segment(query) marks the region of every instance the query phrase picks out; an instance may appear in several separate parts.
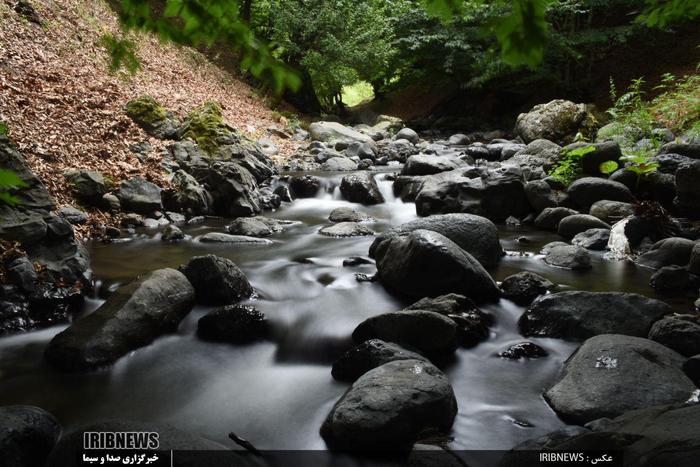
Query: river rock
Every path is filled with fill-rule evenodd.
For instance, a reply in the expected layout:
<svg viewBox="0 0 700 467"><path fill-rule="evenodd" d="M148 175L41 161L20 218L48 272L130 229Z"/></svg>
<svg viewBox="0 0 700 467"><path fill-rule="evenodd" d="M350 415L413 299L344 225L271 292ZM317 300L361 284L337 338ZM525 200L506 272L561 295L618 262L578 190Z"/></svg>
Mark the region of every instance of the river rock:
<svg viewBox="0 0 700 467"><path fill-rule="evenodd" d="M348 207L342 207L334 209L329 216L329 220L336 223L341 222L369 222L374 221L374 218L365 213L363 213Z"/></svg>
<svg viewBox="0 0 700 467"><path fill-rule="evenodd" d="M603 200L616 201L631 203L634 199L634 197L629 189L621 183L601 178L593 177L585 177L577 180L572 183L567 190L570 199L574 205L584 211L588 211L595 202Z"/></svg>
<svg viewBox="0 0 700 467"><path fill-rule="evenodd" d="M683 370L690 379L700 388L700 353L687 359L683 366Z"/></svg>
<svg viewBox="0 0 700 467"><path fill-rule="evenodd" d="M693 274L689 273L688 269L683 267L682 266L666 266L659 269L653 274L650 280L650 286L655 289L658 293L673 295L684 295L690 291L697 291L700 286L700 278Z"/></svg>
<svg viewBox="0 0 700 467"><path fill-rule="evenodd" d="M322 170L327 171L335 172L346 171L351 171L358 170L358 163L349 158L343 157L332 157L322 164Z"/></svg>
<svg viewBox="0 0 700 467"><path fill-rule="evenodd" d="M377 253L385 242L394 238L419 229L431 230L445 236L472 255L482 264L486 267L496 265L504 253L499 240L498 230L494 223L484 217L468 214L448 214L444 215L436 215L412 221L393 228L379 235L369 249L370 256L375 257Z"/></svg>
<svg viewBox="0 0 700 467"><path fill-rule="evenodd" d="M51 364L60 369L69 371L90 369L112 363L129 352L149 344L160 335L174 332L182 319L188 314L194 304L195 290L183 274L173 269L161 269L149 273L118 289L94 312L76 321L52 339L46 351L46 358Z"/></svg>
<svg viewBox="0 0 700 467"><path fill-rule="evenodd" d="M331 450L408 450L424 430L429 429L448 433L457 414L457 403L447 377L432 364L419 360L401 360L387 363L369 371L360 377L335 405L321 427L321 434Z"/></svg>
<svg viewBox="0 0 700 467"><path fill-rule="evenodd" d="M268 332L268 323L265 315L252 306L229 305L210 312L198 320L197 334L201 338L208 341L225 342L236 344L246 344L264 338Z"/></svg>
<svg viewBox="0 0 700 467"><path fill-rule="evenodd" d="M700 320L697 315L673 315L662 319L654 323L649 333L649 338L666 346L687 357L691 357L700 353Z"/></svg>
<svg viewBox="0 0 700 467"><path fill-rule="evenodd" d="M311 124L309 128L310 137L314 141L320 141L333 144L337 142L342 142L348 145L354 142L367 143L374 145L376 144L373 139L369 136L336 122L319 121Z"/></svg>
<svg viewBox="0 0 700 467"><path fill-rule="evenodd" d="M213 198L199 182L194 177L183 170L178 170L172 175L170 183L171 188L162 192L162 198L165 208L173 211L185 213L192 216L201 215L210 213L213 202Z"/></svg>
<svg viewBox="0 0 700 467"><path fill-rule="evenodd" d="M693 159L700 159L700 144L696 143L683 143L669 142L661 147L658 154L677 154Z"/></svg>
<svg viewBox="0 0 700 467"><path fill-rule="evenodd" d="M425 154L418 154L408 158L402 170L402 175L430 175L455 169L466 166L465 162L458 158L453 156L441 156Z"/></svg>
<svg viewBox="0 0 700 467"><path fill-rule="evenodd" d="M475 258L446 237L434 231L416 230L409 233L395 236L380 245L375 252L379 278L386 287L403 295L414 297L434 296L454 292L474 299L493 300L499 296L499 291L494 281Z"/></svg>
<svg viewBox="0 0 700 467"><path fill-rule="evenodd" d="M646 337L653 323L672 311L671 308L663 302L636 294L616 292L596 292L573 291L556 293L544 296L535 301L521 317L519 321L520 331L526 336L554 337L572 339L583 339L600 334L609 333Z"/></svg>
<svg viewBox="0 0 700 467"><path fill-rule="evenodd" d="M166 242L175 242L184 239L185 235L180 228L171 224L166 226L163 230L162 234L161 239Z"/></svg>
<svg viewBox="0 0 700 467"><path fill-rule="evenodd" d="M266 237L272 235L273 231L268 225L259 219L255 218L237 218L232 223L227 226L227 233L234 235L239 235L251 237Z"/></svg>
<svg viewBox="0 0 700 467"><path fill-rule="evenodd" d="M606 250L610 236L610 229L603 229L597 228L587 230L576 235L572 240L572 244L591 250Z"/></svg>
<svg viewBox="0 0 700 467"><path fill-rule="evenodd" d="M454 294L448 294L432 298L427 297L420 300L405 308L406 311L417 310L421 310L428 311L440 314L449 318L456 323L459 343L465 347L472 347L489 338L490 334L490 327L493 323L493 317L479 309L472 300L462 295Z"/></svg>
<svg viewBox="0 0 700 467"><path fill-rule="evenodd" d="M367 172L359 172L343 177L340 187L340 191L344 198L350 202L359 203L366 205L370 205L379 204L384 202L384 198L379 189L373 175Z"/></svg>
<svg viewBox="0 0 700 467"><path fill-rule="evenodd" d="M644 266L656 269L666 266L674 265L681 266L686 266L689 264L692 251L696 244L691 240L679 237L672 237L660 241L654 244L650 250L638 257L637 262Z"/></svg>
<svg viewBox="0 0 700 467"><path fill-rule="evenodd" d="M413 351L407 350L397 344L377 339L370 339L348 351L335 361L332 368L332 377L338 381L353 382L368 371L393 361L414 359L412 360L429 361L419 353Z"/></svg>
<svg viewBox="0 0 700 467"><path fill-rule="evenodd" d="M578 234L586 231L590 229L611 229L610 225L593 216L586 214L575 214L564 218L560 221L557 230L558 234L567 239L571 239Z"/></svg>
<svg viewBox="0 0 700 467"><path fill-rule="evenodd" d="M0 457L5 467L39 467L44 465L49 454L58 440L61 433L61 426L53 415L38 407L30 406L13 405L0 407Z"/></svg>
<svg viewBox="0 0 700 467"><path fill-rule="evenodd" d="M677 191L677 195L674 201L674 206L679 210L681 214L692 219L700 219L700 209L697 208L700 206L700 186L697 182L700 177L700 160L696 160L691 163L681 165L676 172L675 179Z"/></svg>
<svg viewBox="0 0 700 467"><path fill-rule="evenodd" d="M206 305L226 305L250 297L253 293L253 289L245 275L233 261L213 255L194 257L186 265L180 268L194 288L196 295L197 302Z"/></svg>
<svg viewBox="0 0 700 467"><path fill-rule="evenodd" d="M697 388L681 369L685 359L676 352L648 339L614 334L603 334L589 339L568 359L558 382L545 393L545 399L564 420L579 424L605 417L616 417L628 411L666 404L686 402Z"/></svg>
<svg viewBox="0 0 700 467"><path fill-rule="evenodd" d="M76 225L80 225L86 223L88 219L87 213L70 206L66 206L58 209L58 215L64 219L71 224Z"/></svg>
<svg viewBox="0 0 700 467"><path fill-rule="evenodd" d="M269 245L273 243L271 240L241 235L234 235L216 232L210 232L199 237L198 241L202 243L212 243L235 244L262 245Z"/></svg>
<svg viewBox="0 0 700 467"><path fill-rule="evenodd" d="M524 188L525 194L530 204L536 213L541 213L544 209L549 208L558 207L561 198L555 193L547 182L543 180L535 180L527 183Z"/></svg>
<svg viewBox="0 0 700 467"><path fill-rule="evenodd" d="M510 360L533 359L542 358L548 356L547 351L538 345L531 342L521 342L512 345L498 354L499 357Z"/></svg>
<svg viewBox="0 0 700 467"><path fill-rule="evenodd" d="M376 156L376 150L377 152L376 144L371 144L366 142L362 143L358 142L354 142L349 145L345 151L345 157L352 158L356 157L361 160L366 160L373 161Z"/></svg>
<svg viewBox="0 0 700 467"><path fill-rule="evenodd" d="M295 176L289 179L289 191L294 199L301 198L312 198L316 196L321 187L321 181L318 177L307 175L302 176Z"/></svg>
<svg viewBox="0 0 700 467"><path fill-rule="evenodd" d="M561 242L554 242L544 246L541 254L545 254L544 261L548 264L555 267L576 270L583 270L592 268L590 256L586 249L576 245L571 245Z"/></svg>
<svg viewBox="0 0 700 467"><path fill-rule="evenodd" d="M652 158L651 160L659 165L658 171L666 174L675 175L679 167L686 164L692 163L693 159L679 154L668 153L666 154L660 154Z"/></svg>
<svg viewBox="0 0 700 467"><path fill-rule="evenodd" d="M545 139L559 143L570 143L578 131L585 130L595 121L584 104L576 104L570 101L558 99L545 104L536 105L527 113L523 113L518 116L516 123L516 131L526 144L538 139Z"/></svg>
<svg viewBox="0 0 700 467"><path fill-rule="evenodd" d="M545 295L555 287L553 283L544 277L535 273L525 271L510 276L503 280L501 284L502 296L507 299L512 301L517 304L525 306L531 304L534 299L541 295Z"/></svg>
<svg viewBox="0 0 700 467"><path fill-rule="evenodd" d="M80 460L84 452L84 433L104 432L151 433L158 433L159 452L178 451L173 458L173 467L190 467L202 465L212 466L225 465L240 467L258 467L262 465L257 458L234 451L229 445L225 445L203 438L191 433L182 431L168 424L125 420L109 420L80 426L62 437L55 449L51 454L46 467L80 467L85 464ZM159 459L165 459L162 454ZM170 457L168 456L168 466Z"/></svg>
<svg viewBox="0 0 700 467"><path fill-rule="evenodd" d="M77 197L83 201L92 205L99 205L102 198L109 190L109 184L101 172L82 169L70 169L64 172L64 177Z"/></svg>
<svg viewBox="0 0 700 467"><path fill-rule="evenodd" d="M370 236L374 235L373 231L364 225L356 222L342 222L324 227L319 230L319 234L330 237L347 237Z"/></svg>
<svg viewBox="0 0 700 467"><path fill-rule="evenodd" d="M550 208L546 208L535 218L534 225L540 229L556 231L562 219L574 215L579 214L578 212L572 209L564 207L554 207Z"/></svg>
<svg viewBox="0 0 700 467"><path fill-rule="evenodd" d="M594 175L601 175L600 166L602 163L610 161L616 162L620 166L624 166L621 160L622 154L621 149L618 143L614 141L605 141L596 143L581 142L573 143L563 148L562 153L582 148L592 148L593 150L585 155L581 162L582 169L585 174Z"/></svg>
<svg viewBox="0 0 700 467"><path fill-rule="evenodd" d="M589 214L601 220L606 223L611 225L627 217L634 215L634 208L632 204L620 201L600 200L593 204L590 209Z"/></svg>
<svg viewBox="0 0 700 467"><path fill-rule="evenodd" d="M156 185L138 177L130 180L123 181L117 194L123 209L141 214L149 214L162 208L161 197L161 189Z"/></svg>
<svg viewBox="0 0 700 467"><path fill-rule="evenodd" d="M700 242L696 242L691 252L691 256L689 262L688 268L690 273L700 276Z"/></svg>
<svg viewBox="0 0 700 467"><path fill-rule="evenodd" d="M403 343L426 353L437 354L453 351L456 347L457 325L453 320L437 313L421 310L412 310L408 311L390 312L371 317L359 324L353 333L353 340L358 343L377 338L387 341Z"/></svg>
<svg viewBox="0 0 700 467"><path fill-rule="evenodd" d="M517 167L505 166L498 168L491 168L484 166L462 169L458 169L425 177L415 199L417 213L421 216L450 213L468 213L483 216L495 222L502 222L510 216L522 218L528 215L531 209L524 192L523 172Z"/></svg>

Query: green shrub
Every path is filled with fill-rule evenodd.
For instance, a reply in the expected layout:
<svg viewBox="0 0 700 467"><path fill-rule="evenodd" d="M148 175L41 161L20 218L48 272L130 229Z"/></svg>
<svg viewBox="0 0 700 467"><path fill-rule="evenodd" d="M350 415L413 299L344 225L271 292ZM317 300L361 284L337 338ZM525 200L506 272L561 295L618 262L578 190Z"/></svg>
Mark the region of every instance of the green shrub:
<svg viewBox="0 0 700 467"><path fill-rule="evenodd" d="M586 155L595 151L595 146L589 145L570 150L565 151L562 158L548 174L566 186L568 186L581 176L582 170L582 162Z"/></svg>

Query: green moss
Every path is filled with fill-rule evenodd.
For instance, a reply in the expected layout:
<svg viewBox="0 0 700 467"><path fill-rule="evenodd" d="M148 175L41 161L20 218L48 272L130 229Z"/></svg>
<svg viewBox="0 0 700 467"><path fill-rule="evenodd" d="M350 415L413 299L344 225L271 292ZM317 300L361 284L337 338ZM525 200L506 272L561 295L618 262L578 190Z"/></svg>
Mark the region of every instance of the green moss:
<svg viewBox="0 0 700 467"><path fill-rule="evenodd" d="M217 138L221 136L229 131L224 121L220 104L213 102L205 102L205 103L189 112L185 120L185 128L184 137L193 139L204 151L211 153L215 151L218 147Z"/></svg>
<svg viewBox="0 0 700 467"><path fill-rule="evenodd" d="M158 103L154 98L148 95L144 95L127 103L126 110L127 115L138 124L151 127L167 118L168 114L165 108Z"/></svg>

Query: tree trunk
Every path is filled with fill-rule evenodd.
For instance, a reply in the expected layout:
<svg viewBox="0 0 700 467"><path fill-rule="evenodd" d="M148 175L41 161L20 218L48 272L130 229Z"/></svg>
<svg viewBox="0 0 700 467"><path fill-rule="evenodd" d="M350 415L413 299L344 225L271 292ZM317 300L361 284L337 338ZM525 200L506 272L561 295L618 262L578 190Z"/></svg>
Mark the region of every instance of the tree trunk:
<svg viewBox="0 0 700 467"><path fill-rule="evenodd" d="M252 0L244 0L241 6L241 10L240 14L242 21L249 25L251 18Z"/></svg>
<svg viewBox="0 0 700 467"><path fill-rule="evenodd" d="M298 71L302 81L301 87L295 92L288 90L284 92L284 99L303 113L312 114L320 114L322 107L313 87L313 83L310 75L308 71L300 66L293 67Z"/></svg>

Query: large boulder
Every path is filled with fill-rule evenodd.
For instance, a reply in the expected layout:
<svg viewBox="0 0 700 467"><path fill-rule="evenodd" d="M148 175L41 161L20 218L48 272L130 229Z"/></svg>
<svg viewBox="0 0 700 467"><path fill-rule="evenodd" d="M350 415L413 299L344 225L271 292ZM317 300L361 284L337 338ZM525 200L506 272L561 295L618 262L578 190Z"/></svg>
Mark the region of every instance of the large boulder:
<svg viewBox="0 0 700 467"><path fill-rule="evenodd" d="M136 99L129 101L125 107L126 114L138 125L148 133L160 139L177 139L179 136L181 124L172 112L168 111L152 97L149 95L143 95Z"/></svg>
<svg viewBox="0 0 700 467"><path fill-rule="evenodd" d="M528 440L515 448L525 450L509 453L508 458L514 462L500 464L504 467L515 467L525 465L535 465L540 462L540 453L544 448L552 455L562 455L566 453L585 451L592 449L604 449L613 453L612 458L618 460L624 459L624 466L654 466L695 467L700 453L700 404L678 404L658 406L631 411L611 420L601 419L588 425L589 429L581 427L567 427L534 440Z"/></svg>
<svg viewBox="0 0 700 467"><path fill-rule="evenodd" d="M446 237L436 232L427 230L416 230L406 234L396 236L381 244L375 252L379 278L386 287L402 295L419 298L427 296L434 296L454 292L474 299L493 300L499 296L499 291L494 281L475 258Z"/></svg>
<svg viewBox="0 0 700 467"><path fill-rule="evenodd" d="M194 303L195 295L194 288L183 274L173 269L161 269L149 273L118 289L94 312L76 321L70 326L52 339L46 351L46 358L53 365L60 369L69 371L90 369L112 363L131 351L149 344L160 335L176 331L181 320L189 313Z"/></svg>
<svg viewBox="0 0 700 467"><path fill-rule="evenodd" d="M524 184L522 172L518 167L505 167L497 168L475 167L466 169L458 169L425 177L415 198L416 210L420 216L449 213L468 213L483 216L495 222L502 222L510 216L521 218L527 216L531 209L524 192Z"/></svg>
<svg viewBox="0 0 700 467"><path fill-rule="evenodd" d="M198 321L197 333L200 338L210 341L225 342L235 344L246 344L264 338L268 332L268 323L265 315L252 306L229 305L209 312Z"/></svg>
<svg viewBox="0 0 700 467"><path fill-rule="evenodd" d="M343 177L340 186L341 193L345 199L351 202L367 205L379 204L384 202L384 198L379 189L373 175L367 172L359 172Z"/></svg>
<svg viewBox="0 0 700 467"><path fill-rule="evenodd" d="M661 240L653 245L651 249L638 257L637 262L644 266L656 269L666 266L674 265L681 266L685 266L689 264L692 251L696 244L691 240L679 237L673 237Z"/></svg>
<svg viewBox="0 0 700 467"><path fill-rule="evenodd" d="M61 426L53 415L38 407L13 405L0 407L0 458L4 467L39 467L44 466L47 458L59 438L61 431Z"/></svg>
<svg viewBox="0 0 700 467"><path fill-rule="evenodd" d="M564 207L553 207L549 208L545 208L535 219L533 224L540 229L556 231L562 219L574 215L579 214L578 212L572 209Z"/></svg>
<svg viewBox="0 0 700 467"><path fill-rule="evenodd" d="M338 142L349 144L356 142L363 143L368 143L374 147L376 144L373 139L369 136L353 129L336 122L319 121L311 124L309 128L310 137L314 141L320 141L334 144Z"/></svg>
<svg viewBox="0 0 700 467"><path fill-rule="evenodd" d="M697 208L700 206L700 186L697 182L700 177L700 160L696 160L691 163L681 165L676 172L675 177L677 193L674 204L681 214L693 219L700 219L700 209Z"/></svg>
<svg viewBox="0 0 700 467"><path fill-rule="evenodd" d="M591 250L605 250L609 242L611 229L604 229L596 228L587 230L576 235L572 240L572 244Z"/></svg>
<svg viewBox="0 0 700 467"><path fill-rule="evenodd" d="M75 194L81 201L93 205L97 205L101 204L102 198L110 190L110 184L100 172L83 169L69 169L64 172L65 178Z"/></svg>
<svg viewBox="0 0 700 467"><path fill-rule="evenodd" d="M596 202L590 207L589 214L600 219L604 222L611 225L623 219L633 215L635 213L633 205L625 202L605 200L601 200Z"/></svg>
<svg viewBox="0 0 700 467"><path fill-rule="evenodd" d="M317 195L321 187L321 180L317 177L309 175L303 176L295 176L290 178L289 183L289 191L293 198L312 198Z"/></svg>
<svg viewBox="0 0 700 467"><path fill-rule="evenodd" d="M194 177L183 170L178 170L172 175L170 183L171 188L162 192L162 198L165 208L177 212L181 212L193 216L208 214L213 201L211 196L204 187L200 185Z"/></svg>
<svg viewBox="0 0 700 467"><path fill-rule="evenodd" d="M363 342L345 353L337 360L333 363L332 372L333 378L339 381L352 382L367 372L384 364L393 361L413 359L414 360L423 360L428 361L422 355L414 351L407 350L399 345L392 342L388 342L378 339L371 339Z"/></svg>
<svg viewBox="0 0 700 467"><path fill-rule="evenodd" d="M700 144L696 143L683 143L669 142L661 147L658 154L678 154L691 159L700 159Z"/></svg>
<svg viewBox="0 0 700 467"><path fill-rule="evenodd" d="M353 171L358 169L358 163L346 157L332 157L323 163L321 167L324 171L338 172L341 171Z"/></svg>
<svg viewBox="0 0 700 467"><path fill-rule="evenodd" d="M556 293L544 296L534 302L520 318L519 325L522 335L576 339L585 339L599 334L610 333L646 337L653 323L672 311L671 308L663 302L635 294L616 292L595 292L574 291Z"/></svg>
<svg viewBox="0 0 700 467"><path fill-rule="evenodd" d="M374 235L374 232L365 225L357 222L340 222L324 227L319 230L319 234L330 237L347 237L370 236Z"/></svg>
<svg viewBox="0 0 700 467"><path fill-rule="evenodd" d="M31 171L24 158L15 145L11 142L7 136L0 134L0 166L2 169L9 170L15 173L27 186L21 190L14 194L20 201L18 207L25 211L50 211L54 205L52 198L39 178ZM0 213L0 221L4 221L6 217L4 213ZM4 202L1 206L7 208Z"/></svg>
<svg viewBox="0 0 700 467"><path fill-rule="evenodd" d="M333 210L329 215L329 221L337 223L342 222L370 222L375 220L368 214L360 212L348 207L340 207Z"/></svg>
<svg viewBox="0 0 700 467"><path fill-rule="evenodd" d="M436 215L412 221L393 228L379 235L369 249L370 256L374 257L383 243L395 237L421 229L434 231L445 236L476 258L480 263L488 267L496 264L504 254L499 238L498 230L494 223L484 217L468 214L446 214L444 215Z"/></svg>
<svg viewBox="0 0 700 467"><path fill-rule="evenodd" d="M629 203L633 201L634 197L631 191L622 183L595 177L586 177L574 181L569 187L567 192L572 203L583 211L588 211L592 205L598 201L604 200L617 201Z"/></svg>
<svg viewBox="0 0 700 467"><path fill-rule="evenodd" d="M407 345L429 354L438 354L452 351L456 348L457 326L453 320L441 314L422 310L412 310L408 311L390 312L369 318L358 325L352 334L354 342L361 343L373 339L381 339L385 341L396 342Z"/></svg>
<svg viewBox="0 0 700 467"><path fill-rule="evenodd" d="M689 272L696 275L700 275L700 242L696 242L691 253L688 266Z"/></svg>
<svg viewBox="0 0 700 467"><path fill-rule="evenodd" d="M574 270L584 270L592 268L590 255L583 247L576 245L571 245L561 242L554 242L544 246L541 253L545 255L544 259L545 263L555 267Z"/></svg>
<svg viewBox="0 0 700 467"><path fill-rule="evenodd" d="M557 207L561 201L561 197L550 186L545 180L535 180L527 183L524 188L525 194L528 201L536 213L541 213L544 209L549 208Z"/></svg>
<svg viewBox="0 0 700 467"><path fill-rule="evenodd" d="M589 339L568 359L559 380L545 394L545 398L555 411L566 421L581 424L605 417L616 417L628 411L664 404L682 403L689 400L697 388L681 369L685 358L672 350L648 339L614 334L603 334Z"/></svg>
<svg viewBox="0 0 700 467"><path fill-rule="evenodd" d="M162 208L161 188L154 184L139 177L129 180L124 181L120 184L120 188L117 195L124 210L131 211L141 214L149 214Z"/></svg>
<svg viewBox="0 0 700 467"><path fill-rule="evenodd" d="M652 327L649 333L649 338L666 346L687 357L691 357L700 353L700 318L696 315L673 315L657 321Z"/></svg>
<svg viewBox="0 0 700 467"><path fill-rule="evenodd" d="M417 144L420 139L418 133L410 128L402 128L395 136L395 140L407 140L413 144Z"/></svg>
<svg viewBox="0 0 700 467"><path fill-rule="evenodd" d="M576 104L569 101L558 99L545 104L537 105L527 113L523 113L518 116L516 123L516 131L526 144L538 139L546 139L558 143L570 143L574 138L577 132L591 133L594 119L584 104Z"/></svg>
<svg viewBox="0 0 700 467"><path fill-rule="evenodd" d="M611 226L602 221L598 218L587 214L575 214L564 218L559 222L557 230L559 235L567 239L571 239L576 236L576 235L591 229L603 229L610 230Z"/></svg>
<svg viewBox="0 0 700 467"><path fill-rule="evenodd" d="M390 362L369 371L360 377L335 405L321 427L321 434L331 450L408 450L421 434L427 430L448 433L457 414L457 403L452 389L446 376L438 369L426 361L410 359Z"/></svg>
<svg viewBox="0 0 700 467"><path fill-rule="evenodd" d="M555 288L554 284L543 276L530 272L524 271L505 278L501 284L502 296L507 299L524 306L529 305L538 297L546 294Z"/></svg>
<svg viewBox="0 0 700 467"><path fill-rule="evenodd" d="M187 265L180 269L192 285L196 294L197 302L206 305L227 305L252 296L253 289L245 275L233 261L213 255L208 255L192 258Z"/></svg>
<svg viewBox="0 0 700 467"><path fill-rule="evenodd" d="M457 327L458 340L461 345L465 347L472 347L489 338L490 334L490 327L493 323L493 316L480 310L473 301L463 295L453 294L448 294L432 298L428 297L422 299L405 308L406 311L417 310L429 311L440 314L449 318L456 323Z"/></svg>
<svg viewBox="0 0 700 467"><path fill-rule="evenodd" d="M441 156L425 154L418 154L408 158L402 170L402 175L431 175L456 169L467 165L464 161L457 157L451 156Z"/></svg>

